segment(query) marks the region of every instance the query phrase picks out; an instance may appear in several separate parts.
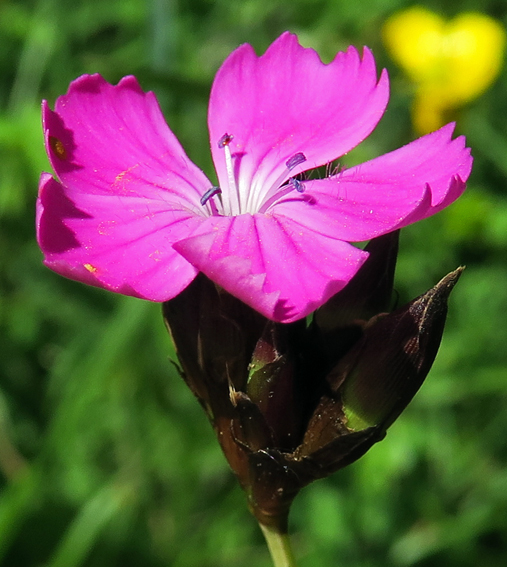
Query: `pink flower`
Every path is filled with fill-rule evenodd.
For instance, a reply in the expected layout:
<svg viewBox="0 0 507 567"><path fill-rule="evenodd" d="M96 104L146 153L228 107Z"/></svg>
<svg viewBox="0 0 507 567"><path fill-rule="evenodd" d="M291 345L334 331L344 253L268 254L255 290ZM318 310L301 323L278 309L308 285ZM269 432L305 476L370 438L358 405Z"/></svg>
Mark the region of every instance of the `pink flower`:
<svg viewBox="0 0 507 567"><path fill-rule="evenodd" d="M40 182L37 220L38 240L48 267L64 276L116 292L160 302L171 299L181 292L200 272L269 319L289 323L310 314L345 286L368 256L350 243L373 238L434 214L453 202L463 191L473 162L462 136L452 140L452 124L395 151L323 179L303 180L297 175L341 157L368 136L383 115L388 99L388 79L385 70L378 81L372 53L365 47L362 59L352 46L328 64L323 64L314 50L301 47L295 36L285 32L258 58L250 45L241 45L225 61L216 76L211 92L208 118L212 153L218 179L216 186L191 162L165 122L153 92L144 93L134 77L125 77L114 87L98 75L82 76L72 83L67 94L57 99L54 112L43 102L43 122L46 148L57 179L43 172Z"/></svg>

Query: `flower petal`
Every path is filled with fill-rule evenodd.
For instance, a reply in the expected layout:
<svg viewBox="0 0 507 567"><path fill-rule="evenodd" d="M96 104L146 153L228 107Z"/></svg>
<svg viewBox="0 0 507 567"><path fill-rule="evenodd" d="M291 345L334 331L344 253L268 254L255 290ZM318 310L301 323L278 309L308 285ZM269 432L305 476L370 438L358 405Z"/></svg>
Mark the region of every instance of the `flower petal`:
<svg viewBox="0 0 507 567"><path fill-rule="evenodd" d="M200 197L211 185L203 173L190 161L176 138L167 127L153 92L144 93L134 77L124 77L117 86L110 85L99 75L84 75L71 83L67 94L57 99L53 113L43 101L43 122L46 147L51 163L61 182L72 191L110 195L143 196L151 199L157 192L159 198L178 202L183 205L205 213L199 203Z"/></svg>
<svg viewBox="0 0 507 567"><path fill-rule="evenodd" d="M358 242L373 238L427 217L445 208L462 194L471 169L472 158L462 136L451 140L454 124L449 124L436 132L427 135L399 149L325 179L305 182L305 192L300 194L294 191L267 210L278 218L289 218L302 227L348 242Z"/></svg>
<svg viewBox="0 0 507 567"><path fill-rule="evenodd" d="M97 193L70 192L48 174L41 174L37 207L37 238L45 257L44 263L54 271L68 278L124 294L156 301L165 301L180 293L195 277L198 271L172 248L173 242L189 234L202 222L202 218L185 210L169 209L165 201L131 195L109 195Z"/></svg>
<svg viewBox="0 0 507 567"><path fill-rule="evenodd" d="M287 323L300 319L311 313L346 285L367 257L367 253L348 244L302 228L288 219L279 220L269 215L255 214L246 214L234 217L212 217L206 220L191 237L182 240L174 245L175 249L200 271L227 291L272 320Z"/></svg>
<svg viewBox="0 0 507 567"><path fill-rule="evenodd" d="M384 112L388 98L388 79L385 71L378 82L372 53L365 48L362 61L355 48L351 47L345 52L339 53L330 64L323 64L315 50L302 48L295 35L284 33L268 49L264 55L257 57L250 45L242 45L227 58L217 74L211 92L208 120L213 158L222 190L229 186L223 151L216 144L225 133L234 136L229 148L235 158L236 175L243 211L257 212L269 189L286 169L285 162L301 151L308 160L294 168L291 175L328 163L344 154L364 139L374 128Z"/></svg>

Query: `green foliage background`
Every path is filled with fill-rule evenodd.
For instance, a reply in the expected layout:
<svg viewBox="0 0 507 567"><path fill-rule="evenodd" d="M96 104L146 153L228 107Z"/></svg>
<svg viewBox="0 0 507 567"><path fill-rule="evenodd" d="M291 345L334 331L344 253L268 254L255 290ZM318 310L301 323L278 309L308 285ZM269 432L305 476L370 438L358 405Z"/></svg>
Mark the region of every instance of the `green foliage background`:
<svg viewBox="0 0 507 567"><path fill-rule="evenodd" d="M213 76L225 56L240 43L251 42L260 54L286 28L299 34L302 44L316 48L326 61L350 43L373 47L379 66L387 66L393 83L390 107L376 131L348 160L368 160L412 139L409 111L412 87L385 54L378 32L387 15L411 4L400 0L375 0L365 3L340 0L148 0L24 0L0 0L0 565L7 567L110 567L269 566L271 559L201 410L168 361L173 354L158 305L114 295L62 279L43 267L34 236L34 208L39 172L50 169L43 150L39 113L40 98L53 102L80 73L100 72L112 83L129 73L137 75L145 89L156 91L168 121L193 160L211 173L206 123L207 98ZM447 211L403 231L396 287L403 301L420 294L458 265L468 266L452 297L447 329L438 359L421 391L384 440L355 465L305 489L295 502L290 525L300 566L395 567L490 567L507 565L507 75L505 69L493 87L458 116L458 132L466 134L476 159L467 194ZM477 9L477 1L425 2L450 16L467 9ZM483 0L480 8L507 25L507 1Z"/></svg>

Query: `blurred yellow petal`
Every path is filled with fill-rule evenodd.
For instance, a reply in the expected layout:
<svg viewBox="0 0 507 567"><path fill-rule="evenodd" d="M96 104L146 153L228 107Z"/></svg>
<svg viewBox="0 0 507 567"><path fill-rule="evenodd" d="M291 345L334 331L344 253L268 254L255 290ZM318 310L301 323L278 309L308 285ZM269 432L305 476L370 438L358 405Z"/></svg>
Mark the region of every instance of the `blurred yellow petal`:
<svg viewBox="0 0 507 567"><path fill-rule="evenodd" d="M480 13L464 13L449 21L444 20L441 16L421 7L414 7L395 14L386 21L382 31L384 43L393 60L398 63L416 85L417 93L413 111L418 132L428 131L427 126L422 128L423 124L433 124L432 129L440 127L442 123L438 121L438 116L443 116L445 110L455 108L474 99L486 90L496 78L502 66L506 36L504 28L494 19Z"/></svg>
<svg viewBox="0 0 507 567"><path fill-rule="evenodd" d="M417 6L395 14L388 19L383 27L382 33L384 43L393 60L399 64L415 82L427 79L433 75L441 57L441 45L445 27L444 19L424 8Z"/></svg>
<svg viewBox="0 0 507 567"><path fill-rule="evenodd" d="M447 34L444 40L444 52L448 62L447 90L454 95L457 103L464 102L471 100L486 90L498 75L502 65L505 45L505 30L498 22L487 16L477 13L464 13L450 22L447 27Z"/></svg>
<svg viewBox="0 0 507 567"><path fill-rule="evenodd" d="M457 119L461 106L456 104L452 104L449 98L449 91L439 85L422 83L417 87L411 109L412 121L415 132L419 135L423 135L434 131L446 124Z"/></svg>
<svg viewBox="0 0 507 567"><path fill-rule="evenodd" d="M443 125L448 122L446 108L442 106L441 101L430 92L422 90L416 94L413 102L411 111L412 117L412 121L415 132L419 135L423 135L434 131L438 129Z"/></svg>

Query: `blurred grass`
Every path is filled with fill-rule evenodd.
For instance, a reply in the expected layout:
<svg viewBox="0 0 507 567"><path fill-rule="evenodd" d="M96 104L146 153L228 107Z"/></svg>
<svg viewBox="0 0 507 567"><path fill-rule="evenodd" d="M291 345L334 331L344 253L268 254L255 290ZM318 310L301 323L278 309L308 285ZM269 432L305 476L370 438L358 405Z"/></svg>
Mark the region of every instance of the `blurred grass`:
<svg viewBox="0 0 507 567"><path fill-rule="evenodd" d="M15 1L0 0L0 564L7 567L254 566L271 565L261 537L228 470L203 414L170 365L171 349L157 305L113 295L59 278L44 268L33 236L34 204L40 170L49 170L42 143L39 113L40 98L53 102L76 76L86 72L100 72L113 83L126 74L137 74L144 88L156 91L169 123L193 159L212 176L206 128L207 97L213 76L224 57L241 42L251 42L260 53L285 28L298 33L304 45L315 47L326 61L349 43L373 47L379 66L387 66L393 83L389 111L373 135L349 158L349 163L382 154L412 139L409 120L410 86L385 55L378 32L387 15L410 4L399 0L375 0L367 4L330 0L247 0L243 2L154 0ZM448 211L404 231L396 283L402 301L419 294L460 263L468 267L453 296L446 335L436 364L418 396L382 442L351 467L306 489L295 502L291 525L301 566L381 567L394 566L492 567L507 565L507 179L507 73L506 69L491 90L460 114L457 132L466 134L476 159L467 194ZM507 1L484 1L480 8L507 24ZM477 8L476 2L446 2L446 14ZM437 1L424 3L431 9L442 8Z"/></svg>

